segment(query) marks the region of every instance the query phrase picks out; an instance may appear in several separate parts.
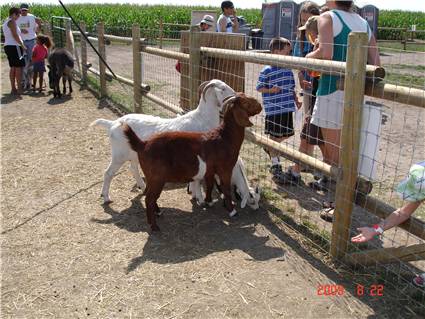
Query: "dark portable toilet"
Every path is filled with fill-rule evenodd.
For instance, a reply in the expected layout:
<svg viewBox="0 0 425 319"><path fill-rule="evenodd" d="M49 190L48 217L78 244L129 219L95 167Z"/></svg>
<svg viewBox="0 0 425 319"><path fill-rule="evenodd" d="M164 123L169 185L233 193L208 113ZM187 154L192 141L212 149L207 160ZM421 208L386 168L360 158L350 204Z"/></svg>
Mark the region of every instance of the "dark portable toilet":
<svg viewBox="0 0 425 319"><path fill-rule="evenodd" d="M262 48L263 31L260 29L252 29L250 34L252 41L252 49L257 50L261 50Z"/></svg>
<svg viewBox="0 0 425 319"><path fill-rule="evenodd" d="M360 10L360 14L368 23L375 37L376 39L377 37L378 27L379 9L376 7L372 5L366 5Z"/></svg>
<svg viewBox="0 0 425 319"><path fill-rule="evenodd" d="M278 36L287 38L289 40L293 41L296 39L298 19L299 5L293 1L282 1L274 3L262 3L262 16L263 18L262 29L264 33L262 44L263 49L268 49L268 46L271 39Z"/></svg>

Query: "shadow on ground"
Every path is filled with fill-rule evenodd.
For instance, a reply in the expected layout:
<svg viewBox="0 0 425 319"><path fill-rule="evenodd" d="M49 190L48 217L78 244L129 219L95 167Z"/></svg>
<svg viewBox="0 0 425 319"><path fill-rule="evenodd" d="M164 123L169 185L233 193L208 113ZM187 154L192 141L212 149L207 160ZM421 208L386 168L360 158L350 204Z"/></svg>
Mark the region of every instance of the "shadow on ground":
<svg viewBox="0 0 425 319"><path fill-rule="evenodd" d="M379 283L376 277L366 276L367 272L350 270L342 265L326 262L321 257L326 256L315 253L292 237L293 233L285 231L283 224L294 230L301 232L308 238L314 242L317 238L317 234L296 222L293 218L267 200L263 200L258 211L247 209L241 211L237 218L229 218L220 200L213 208L206 209L193 205L193 211L186 211L169 207L161 207L162 216L158 218L158 223L161 228L161 232L151 233L139 256L132 258L127 266L127 273L134 271L146 261L150 261L161 264L176 263L199 259L216 252L238 249L244 252L254 260L263 261L278 258L285 262L285 248L265 245L269 240L269 236L259 237L255 234L256 225L261 225L282 242L282 247L290 247L299 256L313 268L320 272L329 279L321 284L334 283L341 286L360 302L366 304L378 314L388 317L397 318L397 313L404 318L410 318L408 313L402 311L407 302L400 300L389 303L387 298L379 299L368 295L356 296L356 284L370 285ZM130 232L149 232L144 208L141 203L142 195L138 194L132 201L131 206L122 211L117 211L108 206L104 206L104 210L111 218L103 220L93 219L94 223L113 224ZM392 287L387 287L386 296L394 295L397 300L397 283ZM329 249L325 244L324 249Z"/></svg>

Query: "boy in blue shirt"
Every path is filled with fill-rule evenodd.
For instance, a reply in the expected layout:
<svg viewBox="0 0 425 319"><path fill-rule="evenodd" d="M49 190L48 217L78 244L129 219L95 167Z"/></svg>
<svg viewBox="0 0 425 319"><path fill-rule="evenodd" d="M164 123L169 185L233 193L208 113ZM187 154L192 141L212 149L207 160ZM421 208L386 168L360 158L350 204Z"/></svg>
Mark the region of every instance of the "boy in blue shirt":
<svg viewBox="0 0 425 319"><path fill-rule="evenodd" d="M293 113L295 110L295 103L299 109L301 105L298 101L295 91L295 82L292 70L274 66L265 66L260 73L256 88L257 91L262 93L263 104L266 116L265 119L265 134L269 135L270 139L280 143L284 140L294 135L293 120ZM275 38L271 40L269 47L272 54L291 55L291 44L289 40L285 38ZM271 158L272 164L269 170L278 182L282 176L282 168L280 164L280 160L277 153L270 149L267 151Z"/></svg>

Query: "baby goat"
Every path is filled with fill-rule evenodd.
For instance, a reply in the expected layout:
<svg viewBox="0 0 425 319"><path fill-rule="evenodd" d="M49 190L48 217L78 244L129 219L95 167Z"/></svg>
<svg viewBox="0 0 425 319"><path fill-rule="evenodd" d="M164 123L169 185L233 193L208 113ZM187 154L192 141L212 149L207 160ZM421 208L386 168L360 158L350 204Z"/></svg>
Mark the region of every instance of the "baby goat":
<svg viewBox="0 0 425 319"><path fill-rule="evenodd" d="M231 197L231 179L232 171L237 159L244 138L245 128L253 125L248 118L260 113L262 109L261 105L257 100L242 93L238 93L233 97L228 98L223 107L228 106L223 123L217 128L205 133L189 132L169 132L157 134L147 141L140 140L130 127L125 123L123 129L131 147L137 153L140 165L144 173L146 180L145 200L147 219L152 231L158 230L155 213L159 213L157 201L166 182L176 183L205 180L206 184L206 202L212 204L211 194L214 183L214 175L218 175L224 196L225 206L232 218L236 213Z"/></svg>

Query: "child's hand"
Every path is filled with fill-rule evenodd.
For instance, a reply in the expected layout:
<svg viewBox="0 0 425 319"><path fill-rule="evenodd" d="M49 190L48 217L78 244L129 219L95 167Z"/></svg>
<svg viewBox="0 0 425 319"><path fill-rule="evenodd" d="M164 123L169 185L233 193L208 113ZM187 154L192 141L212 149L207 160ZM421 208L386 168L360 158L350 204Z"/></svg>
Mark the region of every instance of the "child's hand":
<svg viewBox="0 0 425 319"><path fill-rule="evenodd" d="M297 99L295 99L295 104L296 102L297 109L301 109L302 105L302 103Z"/></svg>
<svg viewBox="0 0 425 319"><path fill-rule="evenodd" d="M276 86L274 86L270 89L270 93L274 93L272 94L279 93L281 90L282 89Z"/></svg>
<svg viewBox="0 0 425 319"><path fill-rule="evenodd" d="M311 82L304 80L302 80L300 84L301 88L305 90L313 88L312 87L312 86Z"/></svg>
<svg viewBox="0 0 425 319"><path fill-rule="evenodd" d="M361 243L366 242L372 239L376 234L376 232L374 228L368 227L362 227L356 229L361 233L351 238L351 242L356 243Z"/></svg>

